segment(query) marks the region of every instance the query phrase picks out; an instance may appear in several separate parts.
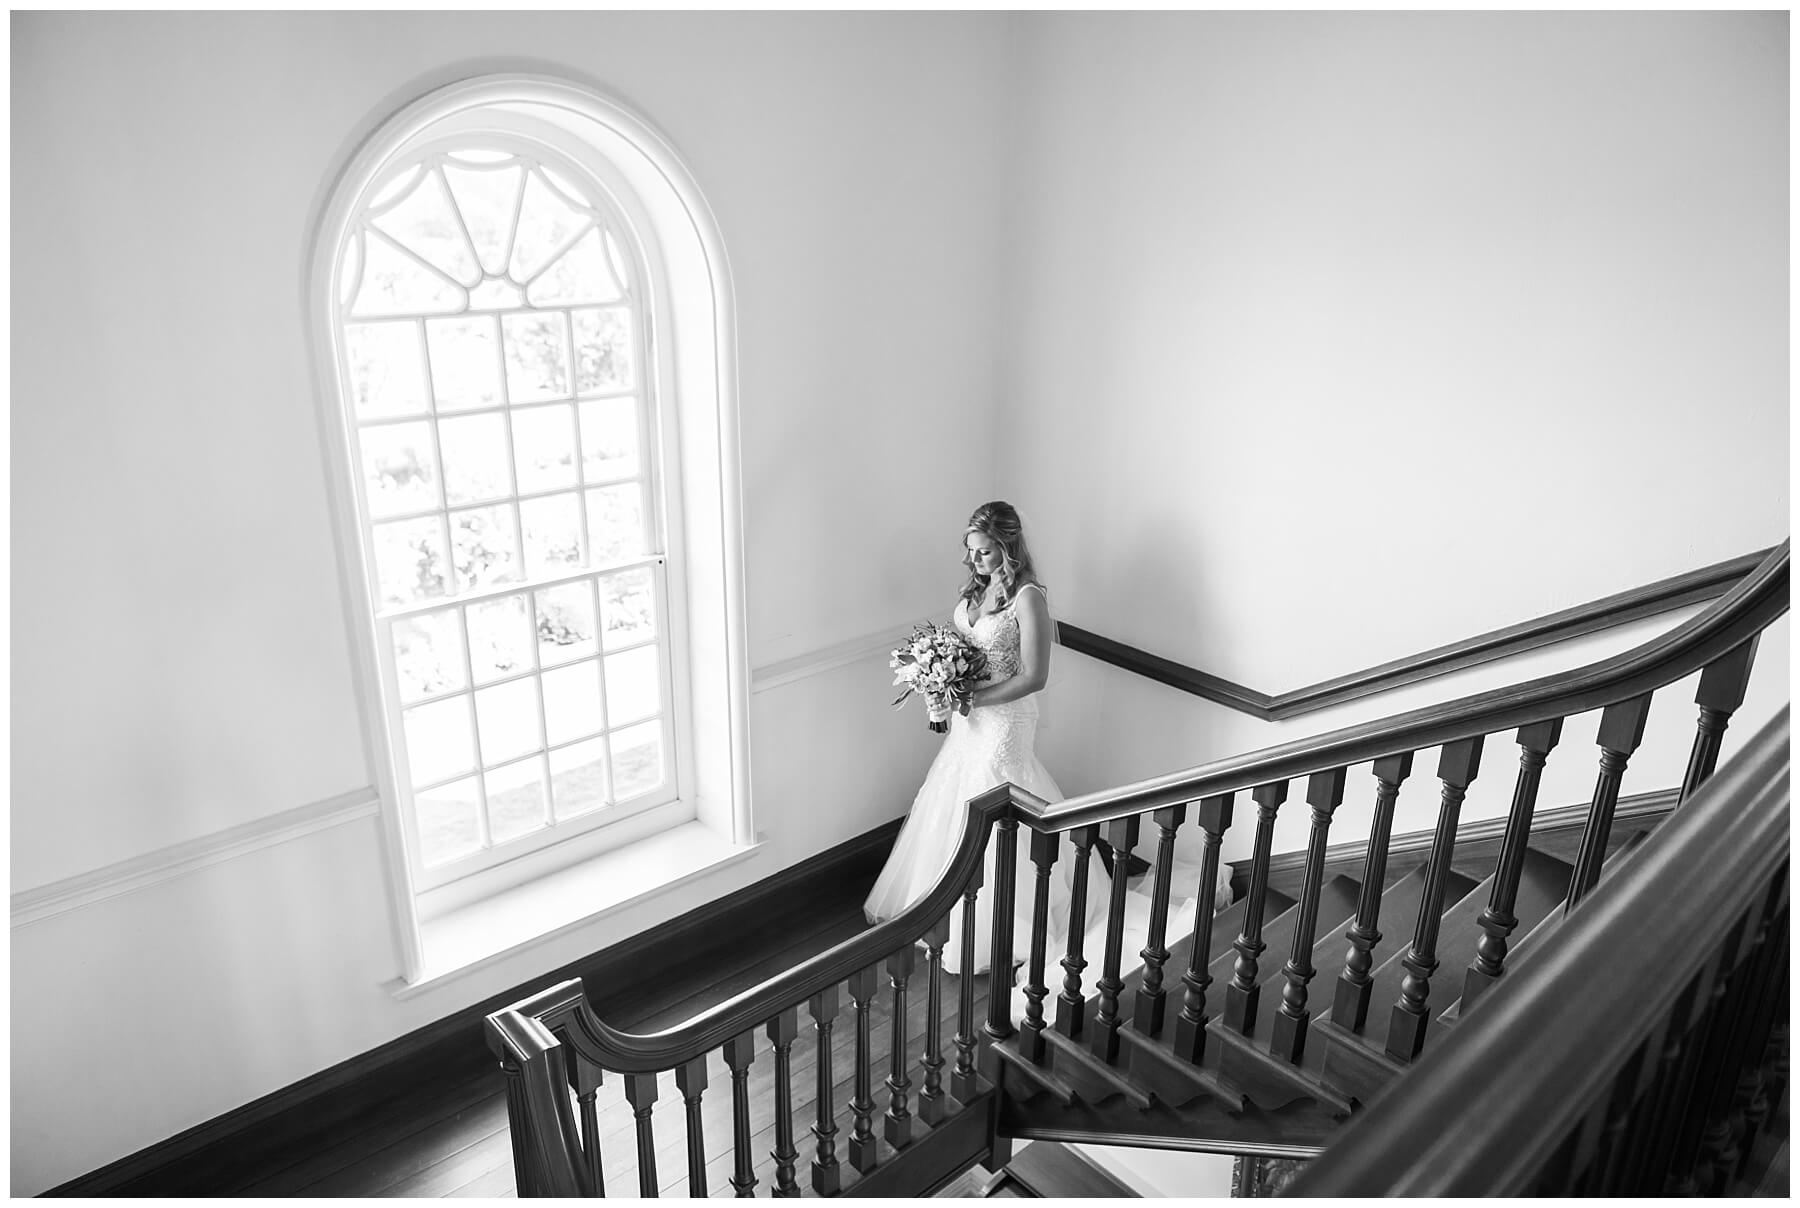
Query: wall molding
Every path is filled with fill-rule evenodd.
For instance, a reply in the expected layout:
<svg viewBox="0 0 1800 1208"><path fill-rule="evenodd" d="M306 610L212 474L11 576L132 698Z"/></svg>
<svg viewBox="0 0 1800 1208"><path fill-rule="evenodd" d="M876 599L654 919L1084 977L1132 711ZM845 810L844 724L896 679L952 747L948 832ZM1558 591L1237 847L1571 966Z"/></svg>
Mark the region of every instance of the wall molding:
<svg viewBox="0 0 1800 1208"><path fill-rule="evenodd" d="M1268 694L1198 670L1064 622L1058 622L1059 640L1065 647L1189 693L1264 720L1282 720L1518 654L1723 596L1779 547L1770 547L1425 651L1279 694Z"/></svg>
<svg viewBox="0 0 1800 1208"><path fill-rule="evenodd" d="M97 869L11 895L11 926L16 928L134 892L252 852L376 815L380 812L380 799L374 787L365 787L169 846Z"/></svg>
<svg viewBox="0 0 1800 1208"><path fill-rule="evenodd" d="M889 654L920 620L905 622L787 659L753 668L751 690L753 694L789 684L875 656Z"/></svg>

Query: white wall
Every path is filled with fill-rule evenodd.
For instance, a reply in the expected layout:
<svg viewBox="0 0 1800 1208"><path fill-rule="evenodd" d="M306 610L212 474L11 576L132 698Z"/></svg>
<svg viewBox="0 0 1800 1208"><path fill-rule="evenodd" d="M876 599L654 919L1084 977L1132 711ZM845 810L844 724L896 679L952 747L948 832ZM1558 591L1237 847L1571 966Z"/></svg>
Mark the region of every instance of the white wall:
<svg viewBox="0 0 1800 1208"><path fill-rule="evenodd" d="M1007 377L1001 482L1030 518L1060 616L1084 627L1273 694L1774 544L1788 531L1788 111L1785 13L1195 13L1049 13L1028 23L1007 316L1016 371Z"/></svg>
<svg viewBox="0 0 1800 1208"><path fill-rule="evenodd" d="M13 484L20 506L13 556L15 595L12 890L36 889L369 786L303 326L305 247L329 181L360 134L432 86L484 70L534 69L589 81L636 108L667 135L699 180L724 235L737 289L750 661L789 661L942 609L959 576L950 546L970 505L986 497L999 362L987 334L997 307L1002 98L1011 91L1011 17L988 15L421 13L373 14L23 14L14 20ZM888 675L879 656L782 684L751 697L757 857L497 966L402 1002L382 987L397 974L374 821L360 819L13 929L13 1193L32 1194L132 1152L856 835L903 811L931 750L923 727L886 711ZM868 449L867 434L904 423L955 435L921 459Z"/></svg>

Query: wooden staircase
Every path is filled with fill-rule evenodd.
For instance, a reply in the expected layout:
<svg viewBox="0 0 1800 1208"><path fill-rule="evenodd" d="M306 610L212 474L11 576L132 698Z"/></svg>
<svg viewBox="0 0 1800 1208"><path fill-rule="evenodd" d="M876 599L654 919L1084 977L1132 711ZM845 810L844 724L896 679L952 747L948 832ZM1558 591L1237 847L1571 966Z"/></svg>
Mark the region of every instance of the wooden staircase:
<svg viewBox="0 0 1800 1208"><path fill-rule="evenodd" d="M1265 1156L1324 1156L1316 1168L1355 1170L1355 1195L1416 1182L1418 1154L1392 1152L1369 1168L1345 1156L1418 1088L1434 1087L1434 1113L1408 1123L1412 1135L1444 1128L1458 1100L1441 1071L1507 1028L1517 1067L1498 1057L1489 1081L1601 1096L1572 1132L1544 1138L1540 1164L1496 1174L1477 1194L1513 1188L1593 1194L1656 1182L1623 1154L1658 1157L1671 1186L1718 1192L1769 1114L1754 1094L1785 1089L1785 982L1785 864L1786 712L1745 753L1754 771L1713 779L1727 722L1743 700L1760 632L1788 608L1786 543L1711 608L1637 649L1580 669L1052 805L1005 784L971 801L955 854L939 883L908 911L666 1032L624 1034L596 1017L575 980L488 1016L489 1043L505 1073L519 1194L659 1193L921 1195L952 1186L972 1165L1003 1169L1015 1138L1147 1145ZM1650 838L1613 833L1621 786L1657 691L1697 673L1699 717L1673 820ZM1066 953L1048 951L1050 875L1058 859L1074 861L1072 925L1083 920L1087 866L1103 838L1119 868L1152 833L1150 937L1140 953L1124 952L1125 881L1113 882L1102 950L1086 953L1082 926L1071 925ZM1679 921L1681 966L1662 968L1645 939L1616 940L1633 916L1668 907L1653 897L1715 833L1751 827L1761 881L1738 885L1722 853L1701 866L1719 917ZM1533 845L1539 781L1568 716L1598 712L1598 773L1577 849L1566 860ZM1457 857L1461 803L1487 758L1489 773L1517 746L1512 802L1492 868ZM1637 1056L1585 1072L1579 1050L1540 1070L1523 1055L1557 1027L1518 1025L1526 993L1560 1004L1594 1034L1593 1052L1635 1043ZM1421 864L1388 872L1394 810L1417 754L1435 754L1437 822ZM953 912L962 910L962 968L972 968L977 899L992 895L994 968L1014 968L1014 920L1032 923L1016 994L941 969ZM1297 897L1271 888L1272 834L1291 785L1299 785L1312 823ZM1220 849L1240 792L1255 807L1248 892L1215 914ZM1325 875L1331 819L1352 788L1376 802L1358 874ZM1205 840L1194 919L1169 920L1176 835L1191 815ZM1014 901L1016 862L1033 863L1032 901ZM655 1129L659 1097L683 1122ZM1614 1036L1607 1023L1615 1010L1638 1030ZM811 1073L811 1102L796 1104L792 1088ZM1583 977L1584 959L1611 971L1598 983ZM1669 1009L1653 1018L1628 1004L1654 1002ZM1504 1110L1461 1127L1489 1131Z"/></svg>

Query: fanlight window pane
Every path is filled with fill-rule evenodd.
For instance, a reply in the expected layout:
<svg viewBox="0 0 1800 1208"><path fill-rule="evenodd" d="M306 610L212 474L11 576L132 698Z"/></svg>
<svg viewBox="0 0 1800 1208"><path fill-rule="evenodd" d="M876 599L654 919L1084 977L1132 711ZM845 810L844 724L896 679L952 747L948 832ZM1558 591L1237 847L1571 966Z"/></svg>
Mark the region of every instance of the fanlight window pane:
<svg viewBox="0 0 1800 1208"><path fill-rule="evenodd" d="M592 219L588 213L573 206L548 185L540 174L532 173L527 180L509 272L514 281L527 282L573 241L583 228L591 225Z"/></svg>
<svg viewBox="0 0 1800 1208"><path fill-rule="evenodd" d="M527 296L533 305L544 306L561 304L614 302L622 298L624 292L616 278L603 245L601 231L597 228L590 229L559 257L528 287Z"/></svg>
<svg viewBox="0 0 1800 1208"><path fill-rule="evenodd" d="M439 413L494 406L504 402L498 325L493 316L430 320L425 324L433 389Z"/></svg>
<svg viewBox="0 0 1800 1208"><path fill-rule="evenodd" d="M542 756L488 771L485 775L492 842L498 844L521 837L548 824L548 792L544 772Z"/></svg>
<svg viewBox="0 0 1800 1208"><path fill-rule="evenodd" d="M562 313L530 313L503 316L506 352L507 380L511 400L516 403L563 397L568 395L568 354Z"/></svg>
<svg viewBox="0 0 1800 1208"><path fill-rule="evenodd" d="M471 236L482 268L489 274L497 276L503 273L511 250L511 239L524 173L523 167L515 163L501 168L481 168L445 165L445 178Z"/></svg>
<svg viewBox="0 0 1800 1208"><path fill-rule="evenodd" d="M552 784L552 798L555 815L559 821L607 805L607 757L606 744L602 739L575 744L549 753L549 761Z"/></svg>
<svg viewBox="0 0 1800 1208"><path fill-rule="evenodd" d="M408 703L467 687L459 610L452 608L396 621L391 631L401 700Z"/></svg>
<svg viewBox="0 0 1800 1208"><path fill-rule="evenodd" d="M577 362L577 392L585 394L628 388L634 383L631 314L626 308L607 308L598 310L579 310L572 313Z"/></svg>
<svg viewBox="0 0 1800 1208"><path fill-rule="evenodd" d="M431 428L428 423L420 422L364 428L361 433L361 457L370 516L382 518L434 509L438 504L438 470L431 444Z"/></svg>
<svg viewBox="0 0 1800 1208"><path fill-rule="evenodd" d="M483 276L443 184L436 172L425 172L419 182L402 200L373 220L372 224L430 265L465 287L476 285Z"/></svg>
<svg viewBox="0 0 1800 1208"><path fill-rule="evenodd" d="M371 317L390 315L451 313L463 309L465 293L454 281L430 268L377 231L370 229L365 231L363 246L364 261L362 279L352 310L355 315Z"/></svg>
<svg viewBox="0 0 1800 1208"><path fill-rule="evenodd" d="M416 325L409 323L384 323L376 324L349 324L344 331L351 392L359 420L416 414L427 410L424 370Z"/></svg>

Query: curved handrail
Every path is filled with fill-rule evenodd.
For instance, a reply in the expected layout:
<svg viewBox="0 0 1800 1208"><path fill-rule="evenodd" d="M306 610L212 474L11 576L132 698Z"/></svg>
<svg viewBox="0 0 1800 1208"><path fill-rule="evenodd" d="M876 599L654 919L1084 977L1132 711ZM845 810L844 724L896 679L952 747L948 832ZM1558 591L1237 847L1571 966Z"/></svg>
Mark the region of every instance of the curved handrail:
<svg viewBox="0 0 1800 1208"><path fill-rule="evenodd" d="M949 911L980 867L988 832L995 822L1012 817L1036 830L1058 832L1251 787L1583 711L1639 695L1691 674L1750 638L1787 610L1789 542L1784 540L1758 568L1703 613L1632 651L1575 670L1207 764L1189 770L1052 805L1008 783L972 798L955 854L933 890L906 911L673 1028L653 1033L627 1033L604 1024L579 995L557 1015L578 1055L604 1068L625 1074L665 1071L708 1052L920 938ZM567 1001L569 982L488 1018Z"/></svg>
<svg viewBox="0 0 1800 1208"><path fill-rule="evenodd" d="M743 992L670 1029L652 1033L629 1033L610 1027L591 1010L584 997L569 990L579 982L564 982L488 1017L491 1021L516 1013L545 1020L549 1027L563 1026L576 1054L608 1070L625 1074L663 1072L710 1051L767 1021L771 1016L834 985L920 939L951 910L981 866L991 824L1008 816L1019 806L1044 803L1012 785L1002 785L970 800L955 853L933 890L903 912L749 990Z"/></svg>
<svg viewBox="0 0 1800 1208"><path fill-rule="evenodd" d="M1190 769L1041 806L1021 805L1021 821L1038 830L1062 831L1358 763L1582 712L1639 696L1690 674L1751 638L1788 609L1789 541L1784 539L1755 570L1703 612L1634 649L1582 667L1204 764Z"/></svg>
<svg viewBox="0 0 1800 1208"><path fill-rule="evenodd" d="M1502 979L1481 1006L1481 1026L1455 1030L1408 1074L1403 1093L1384 1094L1303 1172L1289 1194L1303 1197L1524 1195L1534 1174L1543 1168L1643 1042L1667 1020L1691 975L1719 953L1724 938L1769 889L1789 853L1789 711L1786 707L1654 834L1630 862L1608 877L1529 962ZM1571 994L1588 999L1582 1010L1570 1010Z"/></svg>

